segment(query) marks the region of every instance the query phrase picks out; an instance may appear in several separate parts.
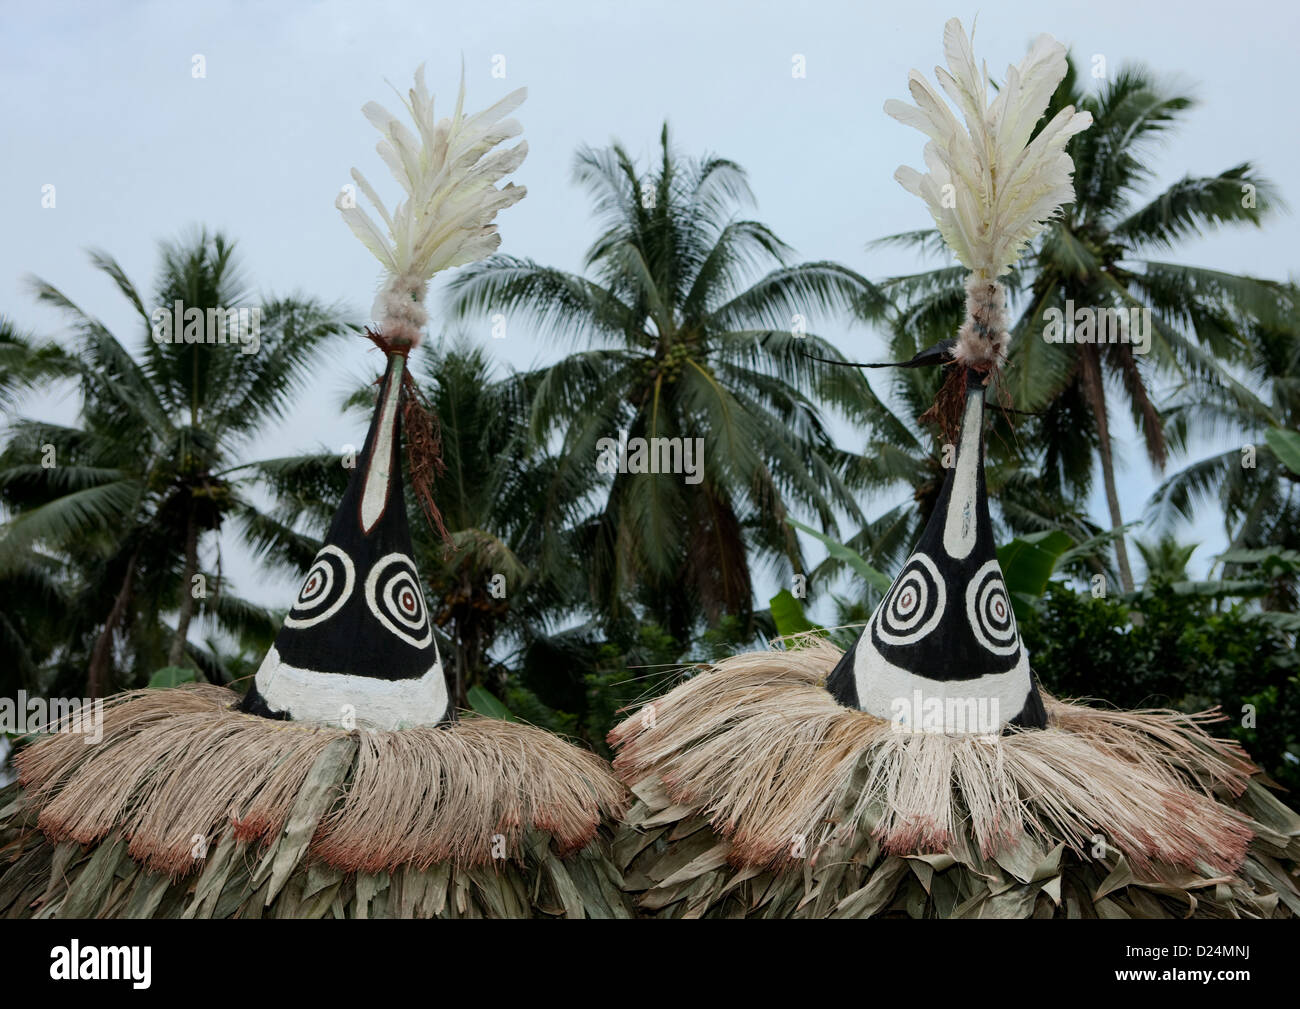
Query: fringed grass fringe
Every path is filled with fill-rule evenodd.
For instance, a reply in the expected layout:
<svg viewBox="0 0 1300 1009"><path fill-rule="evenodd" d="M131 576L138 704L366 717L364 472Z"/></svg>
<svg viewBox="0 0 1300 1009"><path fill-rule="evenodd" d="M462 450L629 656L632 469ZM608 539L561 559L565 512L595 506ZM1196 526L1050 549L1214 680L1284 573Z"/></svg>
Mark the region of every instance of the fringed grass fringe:
<svg viewBox="0 0 1300 1009"><path fill-rule="evenodd" d="M300 830L293 827L266 846L237 838L230 828L196 865L199 871L177 879L153 871L130 857L125 839L116 830L89 848L70 840L55 845L34 828L35 817L13 787L0 797L0 918L512 918L549 917L629 918L633 911L608 856L608 829L601 827L591 844L567 858L561 858L551 837L540 831L526 831L518 857L467 868L445 862L422 868L408 863L390 871L346 872L309 855ZM299 800L290 824L313 802Z"/></svg>
<svg viewBox="0 0 1300 1009"><path fill-rule="evenodd" d="M658 781L647 779L633 789L638 796L616 838L611 855L642 915L657 917L851 918L1277 918L1300 917L1295 865L1300 853L1300 818L1252 780L1237 803L1253 817L1258 834L1236 876L1200 873L1163 866L1141 877L1113 846L1077 856L1062 841L1049 848L1038 847L1028 836L985 860L967 831L958 831L948 852L889 854L872 834L870 815L858 831L837 833L826 845L782 869L734 865L731 844L690 809L674 804Z"/></svg>
<svg viewBox="0 0 1300 1009"><path fill-rule="evenodd" d="M1246 861L1252 838L1264 827L1251 815L1262 810L1275 819L1284 807L1249 779L1254 769L1236 744L1214 739L1201 727L1214 716L1154 711L1114 711L1047 700L1050 727L987 738L897 731L890 723L838 705L821 686L841 654L823 643L805 649L738 655L689 680L622 722L608 736L619 752L613 767L641 798L626 822L642 828L674 825L667 841L670 876L684 867L676 839L698 830L699 857L712 873L730 865L742 880L823 863L835 851L903 858L955 858L967 865L983 864L1027 847L1038 853L1066 850L1070 859L1094 868L1097 850L1120 859L1134 878L1161 881L1184 876L1248 887L1259 861ZM1274 830L1270 857L1300 855L1300 820L1290 813L1285 832ZM642 872L640 881L662 890L666 883ZM1242 810L1227 804L1240 795Z"/></svg>
<svg viewBox="0 0 1300 1009"><path fill-rule="evenodd" d="M626 795L599 758L535 727L480 717L459 722L453 728L423 728L361 735L353 779L342 801L324 821L314 850L330 864L373 872L410 862L419 868L446 861L472 866L490 859L492 843L509 851L518 850L525 832L536 828L553 836L565 854L583 847L595 836L602 814L619 815Z"/></svg>
<svg viewBox="0 0 1300 1009"><path fill-rule="evenodd" d="M114 834L124 841L127 855L163 876L180 877L199 867L195 852L216 846L225 834L253 850L288 831L297 833L300 850L281 859L280 874L287 874L305 852L344 872L380 873L409 864L421 871L445 862L467 869L519 856L528 832L546 833L562 855L580 849L595 837L602 816L618 817L626 804L625 791L598 757L534 727L490 719L467 719L448 727L364 733L270 720L230 710L238 695L222 688L205 685L119 694L105 705L102 741L89 745L85 736L59 732L23 749L15 759L28 808L38 812L37 826L52 843L94 844Z"/></svg>

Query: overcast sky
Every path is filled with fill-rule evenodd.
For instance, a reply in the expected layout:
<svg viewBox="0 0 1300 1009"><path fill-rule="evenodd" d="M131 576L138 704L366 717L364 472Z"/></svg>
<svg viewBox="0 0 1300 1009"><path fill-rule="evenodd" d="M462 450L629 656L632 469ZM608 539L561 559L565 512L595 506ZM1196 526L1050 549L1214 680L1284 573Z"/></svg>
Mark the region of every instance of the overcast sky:
<svg viewBox="0 0 1300 1009"><path fill-rule="evenodd" d="M370 307L379 267L340 220L332 202L355 164L392 200L396 188L373 149L377 135L358 110L369 99L396 106L386 79L405 89L420 62L442 109L450 108L463 57L471 110L525 85L530 97L519 112L531 152L516 177L529 197L500 216L504 251L575 271L593 234L587 198L570 180L574 149L620 139L637 156L650 154L666 118L683 153L718 153L746 167L757 201L756 215L807 259L835 259L876 278L914 268L895 254L865 251L871 238L932 224L923 206L891 178L898 164L920 165L921 136L881 112L887 97L906 97L906 72L941 62L941 29L947 17L979 18L974 47L998 79L1039 31L1056 35L1086 68L1101 53L1112 72L1124 63L1142 62L1201 100L1151 164L1161 188L1185 174L1212 174L1249 159L1293 201L1300 200L1300 137L1288 87L1300 22L1295 3L1011 3L965 8L927 2L525 2L43 3L4 3L0 45L0 175L4 228L0 251L0 311L39 336L64 333L60 316L34 304L22 278L33 273L50 281L120 334L138 338L138 322L107 279L89 268L83 249L100 246L114 254L141 289L151 290L158 242L198 223L236 237L245 267L261 292L342 299L360 316ZM360 342L341 341L286 425L251 448L259 456L360 442L364 426L338 412L341 395L377 369ZM1176 260L1279 279L1296 275L1296 218L1287 214L1256 230L1220 234L1180 247ZM566 350L512 324L505 340L490 340L486 325L471 332L503 363L522 368L553 359ZM1158 479L1121 424L1121 491L1127 518L1136 518ZM283 607L295 579L267 579L228 547L225 568L249 598ZM813 318L811 326L856 359L880 358L882 338L863 326ZM1180 536L1202 542L1197 571L1225 544L1216 509ZM76 397L46 395L25 400L22 413L62 421L74 418ZM56 207L42 208L42 186L55 185ZM806 78L791 76L796 54L806 62ZM492 77L493 59L504 58L505 80ZM193 77L194 56L203 56L206 77ZM1104 516L1099 481L1091 512ZM840 424L843 443L852 448L856 433ZM429 298L436 333L440 299ZM866 502L872 516L892 501Z"/></svg>

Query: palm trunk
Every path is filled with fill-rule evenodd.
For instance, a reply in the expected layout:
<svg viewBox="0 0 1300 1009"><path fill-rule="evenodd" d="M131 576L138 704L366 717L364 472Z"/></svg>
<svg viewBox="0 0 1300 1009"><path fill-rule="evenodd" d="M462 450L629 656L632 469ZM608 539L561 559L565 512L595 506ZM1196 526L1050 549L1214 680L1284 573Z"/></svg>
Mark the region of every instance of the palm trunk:
<svg viewBox="0 0 1300 1009"><path fill-rule="evenodd" d="M124 615L131 596L136 555L132 555L127 564L126 572L105 624L97 638L90 659L87 678L86 693L89 698L103 697L105 688L111 655L113 636Z"/></svg>
<svg viewBox="0 0 1300 1009"><path fill-rule="evenodd" d="M468 702L467 695L469 687L468 679L466 675L466 665L467 659L466 652L462 644L457 640L454 650L453 691L453 703L455 707L463 710L468 708Z"/></svg>
<svg viewBox="0 0 1300 1009"><path fill-rule="evenodd" d="M197 546L198 534L192 507L187 522L185 562L182 590L176 634L170 649L168 661L169 666L179 666L183 660L186 641L194 610L193 579L197 571Z"/></svg>
<svg viewBox="0 0 1300 1009"><path fill-rule="evenodd" d="M1085 391L1092 405L1096 416L1099 441L1099 451L1104 485L1113 531L1122 528L1123 522L1115 480L1104 388L1099 353L1095 347L1083 346L1081 350L1082 356L1082 375ZM1134 584L1125 539L1122 533L1115 540L1115 549L1122 585L1125 592L1133 592Z"/></svg>

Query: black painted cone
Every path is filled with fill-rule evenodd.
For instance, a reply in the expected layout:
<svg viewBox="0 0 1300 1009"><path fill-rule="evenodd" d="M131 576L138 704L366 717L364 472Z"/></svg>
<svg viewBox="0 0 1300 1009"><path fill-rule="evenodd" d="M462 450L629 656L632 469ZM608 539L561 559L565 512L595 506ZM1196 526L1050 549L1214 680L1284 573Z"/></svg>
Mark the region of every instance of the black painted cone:
<svg viewBox="0 0 1300 1009"><path fill-rule="evenodd" d="M443 671L413 555L403 490L400 417L404 355L389 354L387 369L364 446L324 543L304 577L299 593L241 708L260 715L337 725L388 729L439 723L447 718L449 704Z"/></svg>
<svg viewBox="0 0 1300 1009"><path fill-rule="evenodd" d="M1010 724L1025 727L1045 727L1046 716L1019 632L995 549L985 481L983 424L984 414L983 375L969 369L955 463L949 471L933 513L910 556L855 643L828 677L827 687L839 702L918 731L993 733Z"/></svg>

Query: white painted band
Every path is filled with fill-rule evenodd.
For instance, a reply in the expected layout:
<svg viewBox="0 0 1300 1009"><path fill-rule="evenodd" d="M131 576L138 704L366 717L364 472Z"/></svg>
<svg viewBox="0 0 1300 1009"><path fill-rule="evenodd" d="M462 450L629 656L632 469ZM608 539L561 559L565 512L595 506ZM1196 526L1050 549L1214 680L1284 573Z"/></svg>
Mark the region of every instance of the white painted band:
<svg viewBox="0 0 1300 1009"><path fill-rule="evenodd" d="M999 729L1021 712L1031 689L1028 655L1023 649L1015 667L1003 673L987 674L974 679L943 681L930 679L889 662L873 645L867 633L859 639L854 659L854 670L859 709L883 719L895 721L898 702L909 705L918 689L926 700L937 698L941 700L997 702Z"/></svg>
<svg viewBox="0 0 1300 1009"><path fill-rule="evenodd" d="M285 664L274 647L267 653L255 677L257 688L272 711L287 711L294 720L351 728L355 727L387 730L440 723L448 711L448 697L443 669L435 644L433 666L420 678L393 681L364 676L307 670ZM355 722L348 726L349 715Z"/></svg>

